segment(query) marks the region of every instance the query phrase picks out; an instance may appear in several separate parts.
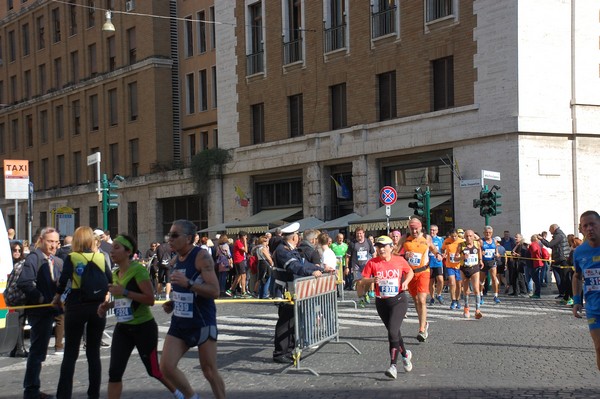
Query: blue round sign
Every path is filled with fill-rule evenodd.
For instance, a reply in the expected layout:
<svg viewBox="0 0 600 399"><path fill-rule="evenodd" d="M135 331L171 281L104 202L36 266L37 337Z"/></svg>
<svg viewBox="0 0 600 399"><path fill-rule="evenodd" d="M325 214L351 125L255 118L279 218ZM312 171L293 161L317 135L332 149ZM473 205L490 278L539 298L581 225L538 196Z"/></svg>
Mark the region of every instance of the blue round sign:
<svg viewBox="0 0 600 399"><path fill-rule="evenodd" d="M382 204L387 205L392 205L396 202L397 198L397 193L396 189L390 186L384 186L380 191L380 200Z"/></svg>

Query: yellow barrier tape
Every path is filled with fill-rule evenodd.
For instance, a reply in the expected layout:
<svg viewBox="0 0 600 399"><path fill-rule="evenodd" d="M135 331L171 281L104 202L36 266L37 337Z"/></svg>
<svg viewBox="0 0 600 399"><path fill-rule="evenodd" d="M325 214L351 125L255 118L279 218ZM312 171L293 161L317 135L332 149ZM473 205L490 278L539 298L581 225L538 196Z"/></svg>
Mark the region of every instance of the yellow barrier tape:
<svg viewBox="0 0 600 399"><path fill-rule="evenodd" d="M510 258L516 259L533 260L538 260L548 262L554 262L554 261L550 259L538 258L531 258L519 256L509 255L505 255L505 257Z"/></svg>

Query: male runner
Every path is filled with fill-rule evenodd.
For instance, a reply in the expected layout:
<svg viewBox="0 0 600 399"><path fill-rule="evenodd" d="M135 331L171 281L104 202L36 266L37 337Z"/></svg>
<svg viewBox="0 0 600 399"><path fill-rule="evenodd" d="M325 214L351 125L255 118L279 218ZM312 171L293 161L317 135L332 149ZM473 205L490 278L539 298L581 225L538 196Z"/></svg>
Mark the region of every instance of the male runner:
<svg viewBox="0 0 600 399"><path fill-rule="evenodd" d="M448 283L451 300L450 310L462 308L459 301L460 297L461 287L460 259L455 257L458 251L458 246L465 241L461 237L460 239L456 230L450 230L450 237L445 240L442 249L446 263L446 269L448 277Z"/></svg>
<svg viewBox="0 0 600 399"><path fill-rule="evenodd" d="M493 290L494 292L494 302L499 303L502 301L498 298L499 286L497 274L497 266L496 259L499 258L498 245L493 238L493 228L490 226L485 226L482 243L482 247L483 255L482 253L483 266L480 277L482 288L485 288L486 281L488 270L489 272ZM482 298L480 304L484 303Z"/></svg>

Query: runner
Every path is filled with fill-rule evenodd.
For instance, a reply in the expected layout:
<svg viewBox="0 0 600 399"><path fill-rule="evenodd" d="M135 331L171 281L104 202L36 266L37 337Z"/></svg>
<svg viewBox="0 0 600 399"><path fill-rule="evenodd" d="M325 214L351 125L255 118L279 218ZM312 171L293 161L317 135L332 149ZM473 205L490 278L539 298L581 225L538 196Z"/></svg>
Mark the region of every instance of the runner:
<svg viewBox="0 0 600 399"><path fill-rule="evenodd" d="M583 284L583 291L586 302L586 314L591 336L595 347L597 367L600 371L600 215L595 211L585 211L580 218L580 230L585 236L586 241L576 248L573 257L575 269L572 282L573 296L574 305L572 309L573 313L576 318L581 318L581 312L583 304L583 298L581 295ZM585 281L582 285L582 277Z"/></svg>
<svg viewBox="0 0 600 399"><path fill-rule="evenodd" d="M480 270L483 265L481 251L475 243L475 235L473 230L465 230L465 242L460 244L455 259L461 259L461 267L462 281L464 293L464 318L470 318L469 299L469 283L471 281L476 300L476 309L475 318L480 320L483 316L480 310L480 283L479 285Z"/></svg>
<svg viewBox="0 0 600 399"><path fill-rule="evenodd" d="M184 399L183 394L177 390L169 381L165 379L158 367L158 327L149 308L154 305L154 298L152 285L148 271L142 264L132 259L137 250L137 244L132 237L125 235L119 235L114 239L110 255L113 262L118 266L113 272L113 284L109 285L109 290L115 299L111 302L103 302L98 308L99 317L105 317L108 309L114 308L117 322L113 334L109 372L108 399L120 398L123 387L122 378L133 349L136 348L149 375L160 381L173 395L177 399Z"/></svg>
<svg viewBox="0 0 600 399"><path fill-rule="evenodd" d="M493 292L494 290L494 302L497 304L501 302L498 296L499 288L499 284L497 274L497 265L496 260L499 258L498 245L493 238L493 228L490 226L485 226L482 243L482 247L483 255L482 253L483 266L480 277L483 292L486 292L485 287L487 275L488 271L489 271ZM483 297L479 303L483 306Z"/></svg>
<svg viewBox="0 0 600 399"><path fill-rule="evenodd" d="M409 285L409 291L414 301L418 316L419 324L419 330L417 336L418 341L425 342L428 337L428 332L429 324L427 321L427 309L426 302L429 291L430 274L429 263L429 252L431 252L441 260L436 247L432 244L431 240L423 235L422 228L422 221L414 216L409 222L409 235L406 239L403 245L404 255L410 266L415 274Z"/></svg>
<svg viewBox="0 0 600 399"><path fill-rule="evenodd" d="M355 240L351 241L348 247L347 254L347 259L345 273L349 272L353 274L353 279L356 283L356 289L359 300L358 307L363 308L371 301L368 292L371 288L357 283L362 277L362 271L367 261L371 259L375 250L373 245L365 236L364 228L358 227L355 231Z"/></svg>
<svg viewBox="0 0 600 399"><path fill-rule="evenodd" d="M408 304L405 292L414 275L413 271L405 260L399 256L392 255L393 245L392 239L387 236L380 236L375 241L377 257L369 260L362 271L363 277L360 283L366 285L375 284L376 303L376 309L388 332L388 336L391 364L384 374L393 379L397 378L397 366L398 353L402 356L403 366L406 372L410 372L413 368L411 361L412 353L405 348L401 333L401 326L407 310Z"/></svg>
<svg viewBox="0 0 600 399"><path fill-rule="evenodd" d="M446 263L446 268L448 279L449 290L451 297L451 302L450 309L452 310L456 309L460 311L461 307L459 300L460 299L461 287L460 259L456 258L456 254L458 251L458 247L465 239L460 238L456 230L450 230L450 236L444 242L442 249Z"/></svg>
<svg viewBox="0 0 600 399"><path fill-rule="evenodd" d="M442 252L443 239L437 235L439 230L437 225L430 225L430 231L431 241L436 248L438 254L429 253L430 277L430 285L429 289L431 298L429 304L434 305L436 298L440 305L444 304L442 293L444 285L444 278L442 258L441 254Z"/></svg>

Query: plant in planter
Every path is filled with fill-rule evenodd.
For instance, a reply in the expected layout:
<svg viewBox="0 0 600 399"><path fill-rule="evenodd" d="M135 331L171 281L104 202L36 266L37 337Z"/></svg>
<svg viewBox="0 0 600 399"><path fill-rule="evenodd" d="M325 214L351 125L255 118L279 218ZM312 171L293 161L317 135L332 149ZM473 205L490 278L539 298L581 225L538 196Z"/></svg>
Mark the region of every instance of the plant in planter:
<svg viewBox="0 0 600 399"><path fill-rule="evenodd" d="M208 180L211 178L222 178L222 167L233 159L230 150L228 150L216 147L214 148L204 150L194 155L191 162L191 169L192 177L196 187L197 192L202 195L208 194L209 190Z"/></svg>

